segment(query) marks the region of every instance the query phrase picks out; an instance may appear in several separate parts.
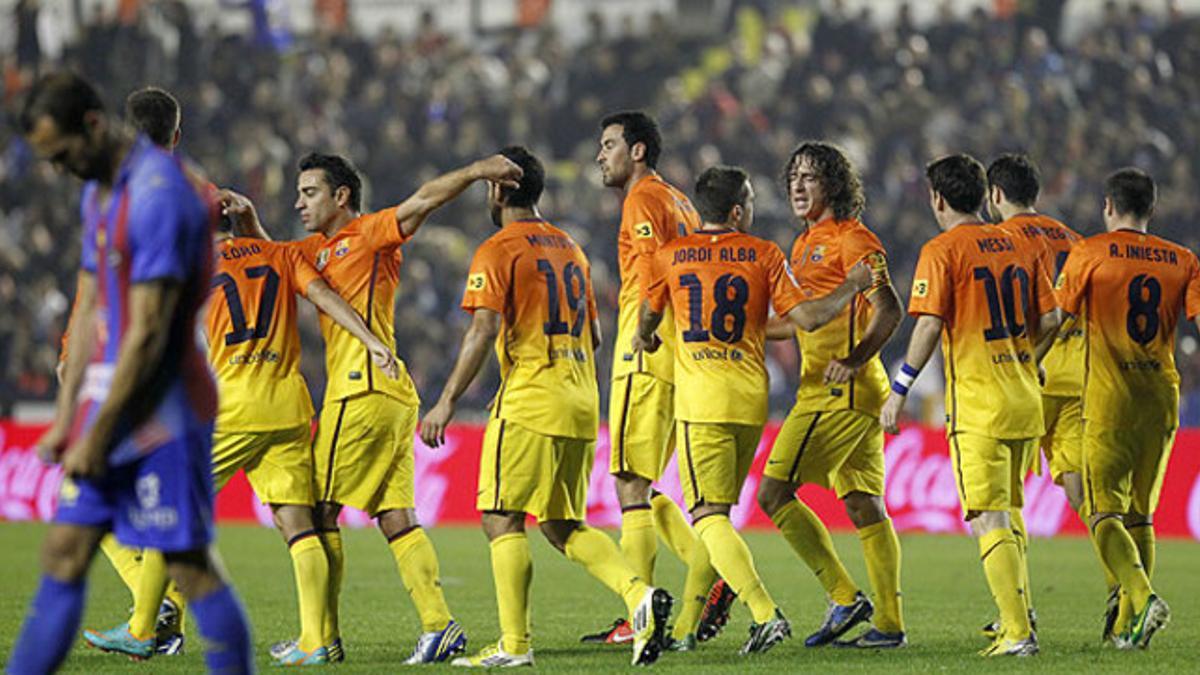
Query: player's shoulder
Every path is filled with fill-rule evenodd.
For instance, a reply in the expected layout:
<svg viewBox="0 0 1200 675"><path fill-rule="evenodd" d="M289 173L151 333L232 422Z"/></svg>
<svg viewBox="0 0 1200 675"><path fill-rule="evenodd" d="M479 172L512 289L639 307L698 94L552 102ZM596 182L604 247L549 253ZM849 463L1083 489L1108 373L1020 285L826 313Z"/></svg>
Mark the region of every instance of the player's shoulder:
<svg viewBox="0 0 1200 675"><path fill-rule="evenodd" d="M840 243L861 246L871 246L883 249L882 243L877 234L858 218L849 218L836 221Z"/></svg>

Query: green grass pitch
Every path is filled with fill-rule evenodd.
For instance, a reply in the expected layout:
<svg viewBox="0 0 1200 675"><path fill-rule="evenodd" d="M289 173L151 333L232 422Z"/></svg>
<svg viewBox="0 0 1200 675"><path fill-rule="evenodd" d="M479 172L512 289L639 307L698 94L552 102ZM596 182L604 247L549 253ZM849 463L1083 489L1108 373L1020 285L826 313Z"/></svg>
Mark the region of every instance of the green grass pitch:
<svg viewBox="0 0 1200 675"><path fill-rule="evenodd" d="M746 608L738 605L724 634L690 654L666 654L654 668L678 672L823 671L960 672L972 667L993 671L1098 672L1195 671L1200 633L1200 547L1195 542L1164 541L1159 544L1156 590L1172 605L1173 621L1146 652L1120 652L1097 644L1105 595L1090 543L1080 538L1034 539L1030 553L1035 605L1039 615L1042 654L1032 659L984 661L974 654L985 644L976 629L992 617L993 609L978 560L976 542L964 536L907 535L902 537L904 602L910 646L904 650L875 653L803 648L803 637L822 621L824 598L812 575L776 534L763 532L746 535L766 585L793 624L794 637L761 657L742 658L736 655L750 621ZM346 531L347 578L342 597L342 629L348 652L348 662L334 667L338 673L374 673L394 670L412 647L419 626L385 543L375 530ZM538 668L549 671L593 672L628 669L629 649L580 645L578 635L601 627L622 613L619 601L534 534L534 646ZM260 527L222 526L218 545L251 619L260 668L269 669L268 644L296 632L295 597L290 562L276 533ZM440 557L446 593L452 610L467 629L472 651L498 638L488 550L482 533L471 528L440 528L430 532ZM6 661L36 582L37 549L45 526L7 523L0 525L0 565L9 578L0 597L0 661ZM76 645L63 669L68 672L195 672L203 670L200 642L191 637L186 655L137 663ZM125 619L130 597L106 561L97 560L91 573L85 627L107 628ZM854 535L838 535L835 544L858 583L867 583L860 548ZM683 568L664 548L659 553L659 580L677 594Z"/></svg>

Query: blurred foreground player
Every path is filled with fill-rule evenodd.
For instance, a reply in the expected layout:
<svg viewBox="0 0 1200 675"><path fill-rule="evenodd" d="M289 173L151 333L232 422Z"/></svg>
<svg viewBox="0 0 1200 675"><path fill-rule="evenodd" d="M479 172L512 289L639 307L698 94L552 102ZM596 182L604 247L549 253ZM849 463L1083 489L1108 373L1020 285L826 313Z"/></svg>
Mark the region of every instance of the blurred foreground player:
<svg viewBox="0 0 1200 675"><path fill-rule="evenodd" d="M474 379L494 343L501 370L501 384L493 404L482 448L477 505L490 546L502 638L474 656L455 659L454 665L480 667L532 665L531 556L524 523L528 514L534 516L547 540L624 600L634 635L632 664L649 665L658 658L672 602L668 592L650 587L633 569L607 535L586 525L587 493L593 461L599 411L594 352L601 340L588 260L579 246L565 233L540 217L536 204L544 188L544 170L539 160L522 147L508 147L500 153L522 168L520 187L511 189L490 185L488 202L493 222L501 230L482 244L473 258L462 305L473 317L453 370L439 400L421 423L422 439L433 448L441 444L458 399Z"/></svg>
<svg viewBox="0 0 1200 675"><path fill-rule="evenodd" d="M1154 181L1139 169L1127 168L1109 175L1104 186L1104 233L1085 239L1071 251L1055 291L1063 310L1083 320L1088 357L1083 389L1083 468L1085 507L1097 552L1104 567L1120 583L1122 611L1105 626L1105 636L1123 648L1146 648L1154 634L1168 623L1171 613L1166 603L1156 595L1150 583L1155 557L1153 518L1179 420L1179 376L1174 359L1175 335L1181 312L1192 322L1200 312L1200 263L1190 250L1146 232L1157 199Z"/></svg>
<svg viewBox="0 0 1200 675"><path fill-rule="evenodd" d="M249 631L241 605L219 572L212 543L211 441L217 393L196 337L196 320L210 283L215 206L199 195L178 161L143 136L135 137L108 117L96 90L72 73L55 73L38 80L26 101L20 123L36 154L86 181L82 195L83 253L78 286L80 320L73 331L54 423L38 444L43 457L62 460L65 474L54 521L43 544L43 578L7 668L12 673L46 673L58 668L72 642L82 614L87 569L103 534L111 529L124 545L163 550L169 573L191 603L201 635L207 643L206 662L213 672L252 672L253 664Z"/></svg>
<svg viewBox="0 0 1200 675"><path fill-rule="evenodd" d="M845 308L855 294L869 286L871 276L866 266L857 266L833 292L807 303L779 246L746 233L753 221L753 190L743 169L713 166L699 177L694 194L703 225L692 234L677 238L660 248L652 259L643 309L631 346L636 353L656 351L662 343L655 333L669 306L674 310L675 376L674 404L680 455L678 465L685 498L694 526L716 570L749 608L754 620L740 654L763 653L791 634L790 625L768 593L755 568L751 552L730 521L731 507L737 503L767 419L768 378L763 352L769 309L807 331L828 323Z"/></svg>

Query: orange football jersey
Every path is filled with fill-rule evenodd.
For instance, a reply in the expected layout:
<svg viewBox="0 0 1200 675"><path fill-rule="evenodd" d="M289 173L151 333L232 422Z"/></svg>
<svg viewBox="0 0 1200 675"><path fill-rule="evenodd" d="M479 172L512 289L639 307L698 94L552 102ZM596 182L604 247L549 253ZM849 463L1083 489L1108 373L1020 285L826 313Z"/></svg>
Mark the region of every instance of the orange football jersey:
<svg viewBox="0 0 1200 675"><path fill-rule="evenodd" d="M307 386L299 370L301 347L297 324L296 293L306 295L309 284L321 277L299 251L287 244L246 238L229 238L215 245L216 262L207 311L208 358L217 378L219 395L219 409L216 425L222 431L260 431L290 427L309 423L314 412Z"/></svg>
<svg viewBox="0 0 1200 675"><path fill-rule="evenodd" d="M1190 320L1200 313L1200 263L1190 250L1155 236L1131 230L1116 230L1084 239L1071 251L1057 284L1056 294L1062 309L1084 320L1086 369L1083 390L1083 415L1086 423L1111 428L1144 426L1157 429L1178 427L1179 378L1174 359L1175 333L1181 310Z"/></svg>
<svg viewBox="0 0 1200 675"><path fill-rule="evenodd" d="M597 314L588 261L580 247L565 233L544 220L523 220L508 224L481 245L473 258L461 307L469 311L486 308L504 316L504 328L497 338L495 349L501 372L501 384L490 411L493 418L511 421L545 435L587 439L596 439L599 412L598 389L594 362L592 321Z"/></svg>
<svg viewBox="0 0 1200 675"><path fill-rule="evenodd" d="M932 239L923 246L914 275L909 310L910 315L931 314L944 320L942 339L946 386L947 433L970 432L997 439L1039 438L1044 432L1041 395L1032 337L1041 315L1055 308L1051 284L1037 252L994 225L962 223Z"/></svg>
<svg viewBox="0 0 1200 675"><path fill-rule="evenodd" d="M618 259L621 284L618 299L618 327L613 359L612 378L616 379L635 372L647 372L666 382L673 382L672 336L662 335L666 348L651 354L633 354L630 345L637 326L639 313L651 272L653 256L663 245L700 227L699 217L687 196L654 173L639 179L630 189L623 202L622 217L618 235ZM664 321L669 325L669 315Z"/></svg>
<svg viewBox="0 0 1200 675"><path fill-rule="evenodd" d="M787 314L804 299L782 251L775 243L729 229L698 232L669 242L655 254L647 299L653 311L675 310L675 419L696 422L760 425L766 422L769 384L764 355L765 331L769 305L779 315Z"/></svg>

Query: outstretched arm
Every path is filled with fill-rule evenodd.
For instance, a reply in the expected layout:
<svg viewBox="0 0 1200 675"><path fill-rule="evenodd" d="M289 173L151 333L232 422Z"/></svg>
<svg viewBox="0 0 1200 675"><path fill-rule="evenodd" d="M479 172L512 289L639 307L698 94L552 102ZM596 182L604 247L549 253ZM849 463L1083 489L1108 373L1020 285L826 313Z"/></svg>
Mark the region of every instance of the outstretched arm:
<svg viewBox="0 0 1200 675"><path fill-rule="evenodd" d="M248 197L229 189L222 189L217 192L222 210L222 215L232 220L234 236L268 240L272 239L262 226L252 201Z"/></svg>
<svg viewBox="0 0 1200 675"><path fill-rule="evenodd" d="M480 308L474 310L472 321L465 335L454 367L437 403L422 420L420 432L422 440L431 447L437 447L444 443L446 429L455 412L456 404L481 369L490 347L501 330L503 319L500 313L489 309Z"/></svg>
<svg viewBox="0 0 1200 675"><path fill-rule="evenodd" d="M851 270L846 279L837 289L825 296L798 304L783 317L806 332L819 328L835 318L856 294L869 287L871 280L871 270L866 264L860 263Z"/></svg>
<svg viewBox="0 0 1200 675"><path fill-rule="evenodd" d="M884 405L880 418L881 424L886 432L893 434L898 433L898 419L907 396L908 388L922 368L926 365L938 343L944 323L940 317L923 313L916 321L910 340L904 365L892 386L892 391Z"/></svg>
<svg viewBox="0 0 1200 675"><path fill-rule="evenodd" d="M518 187L522 172L516 164L501 155L494 155L487 158L478 160L467 166L440 176L422 185L419 189L396 208L395 216L401 236L406 239L414 235L431 213L456 197L477 180L487 180L499 183L503 187Z"/></svg>
<svg viewBox="0 0 1200 675"><path fill-rule="evenodd" d="M399 376L399 366L391 349L372 333L361 316L322 279L315 279L308 284L305 293L308 299L319 309L357 338L366 346L374 364L390 378L396 380Z"/></svg>
<svg viewBox="0 0 1200 675"><path fill-rule="evenodd" d="M772 315L768 318L766 330L766 339L774 341L794 339L795 335L795 326L785 318L777 315Z"/></svg>

